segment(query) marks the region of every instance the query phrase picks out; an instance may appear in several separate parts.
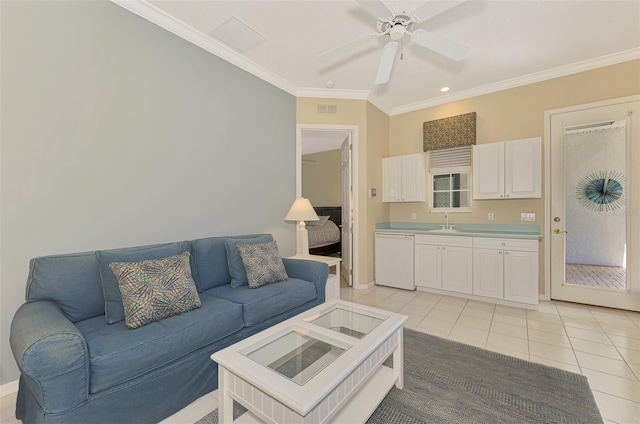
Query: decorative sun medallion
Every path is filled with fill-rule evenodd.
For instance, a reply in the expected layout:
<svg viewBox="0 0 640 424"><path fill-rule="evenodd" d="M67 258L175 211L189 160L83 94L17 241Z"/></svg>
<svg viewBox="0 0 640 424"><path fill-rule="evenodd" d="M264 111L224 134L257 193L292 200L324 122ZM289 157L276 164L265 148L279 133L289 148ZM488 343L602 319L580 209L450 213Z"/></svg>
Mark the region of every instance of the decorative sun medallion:
<svg viewBox="0 0 640 424"><path fill-rule="evenodd" d="M585 177L577 184L576 191L577 198L581 204L591 210L598 212L608 212L624 207L626 198L624 189L624 185L626 181L624 174L616 171L600 171L591 174Z"/></svg>

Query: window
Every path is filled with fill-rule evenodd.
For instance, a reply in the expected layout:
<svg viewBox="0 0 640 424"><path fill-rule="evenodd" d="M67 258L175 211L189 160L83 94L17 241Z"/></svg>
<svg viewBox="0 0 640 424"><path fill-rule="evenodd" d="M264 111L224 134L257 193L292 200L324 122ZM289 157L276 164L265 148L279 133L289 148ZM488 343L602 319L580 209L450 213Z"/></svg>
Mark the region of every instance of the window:
<svg viewBox="0 0 640 424"><path fill-rule="evenodd" d="M470 179L471 167L457 167L455 168L437 168L431 170L432 195L431 212L471 212L471 188Z"/></svg>
<svg viewBox="0 0 640 424"><path fill-rule="evenodd" d="M431 209L432 212L471 212L471 146L465 146L454 148L437 150L430 152Z"/></svg>

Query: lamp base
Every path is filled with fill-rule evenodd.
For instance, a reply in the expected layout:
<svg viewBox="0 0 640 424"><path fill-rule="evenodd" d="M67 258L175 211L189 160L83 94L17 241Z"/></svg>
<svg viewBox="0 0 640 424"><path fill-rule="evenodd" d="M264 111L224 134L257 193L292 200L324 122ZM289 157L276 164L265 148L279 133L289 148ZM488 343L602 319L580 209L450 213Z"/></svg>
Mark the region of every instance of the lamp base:
<svg viewBox="0 0 640 424"><path fill-rule="evenodd" d="M297 247L296 256L309 256L308 233L304 221L301 221L299 226L297 228L297 241L296 245Z"/></svg>

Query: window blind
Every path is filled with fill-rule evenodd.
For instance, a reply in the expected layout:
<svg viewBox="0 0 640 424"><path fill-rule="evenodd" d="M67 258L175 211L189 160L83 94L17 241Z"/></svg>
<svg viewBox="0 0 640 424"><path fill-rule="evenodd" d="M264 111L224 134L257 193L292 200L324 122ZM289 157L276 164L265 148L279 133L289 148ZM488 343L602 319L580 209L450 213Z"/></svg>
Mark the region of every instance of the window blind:
<svg viewBox="0 0 640 424"><path fill-rule="evenodd" d="M447 168L454 167L471 166L471 146L460 147L430 151L430 168Z"/></svg>

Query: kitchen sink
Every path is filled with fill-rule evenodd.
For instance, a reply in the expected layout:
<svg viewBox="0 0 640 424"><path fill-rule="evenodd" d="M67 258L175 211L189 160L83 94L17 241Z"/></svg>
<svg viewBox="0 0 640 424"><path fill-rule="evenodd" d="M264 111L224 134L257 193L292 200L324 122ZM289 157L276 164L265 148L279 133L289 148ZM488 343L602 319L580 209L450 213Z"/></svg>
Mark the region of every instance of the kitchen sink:
<svg viewBox="0 0 640 424"><path fill-rule="evenodd" d="M430 232L445 233L456 233L462 231L457 229L451 228L440 228L438 229L427 230Z"/></svg>

